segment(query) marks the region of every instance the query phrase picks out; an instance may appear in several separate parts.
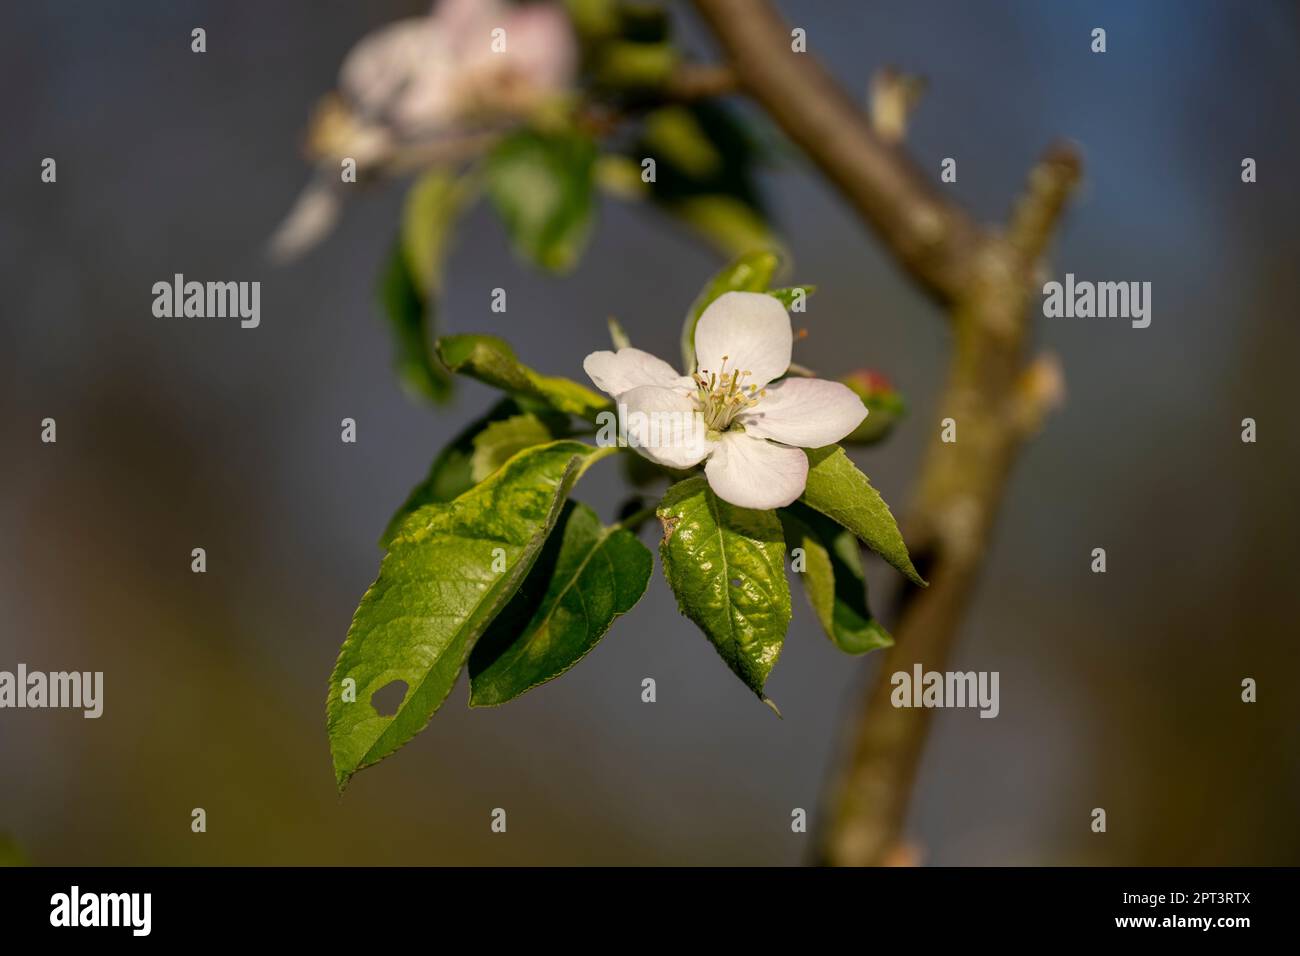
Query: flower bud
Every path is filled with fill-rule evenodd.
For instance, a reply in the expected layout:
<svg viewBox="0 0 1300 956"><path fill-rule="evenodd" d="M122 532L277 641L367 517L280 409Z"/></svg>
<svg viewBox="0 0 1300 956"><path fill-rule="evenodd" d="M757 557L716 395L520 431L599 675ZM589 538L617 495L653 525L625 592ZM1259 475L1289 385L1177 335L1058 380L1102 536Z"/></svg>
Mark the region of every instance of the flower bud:
<svg viewBox="0 0 1300 956"><path fill-rule="evenodd" d="M843 440L847 443L870 444L883 440L906 412L906 404L902 396L885 376L875 370L858 370L839 380L858 395L868 410L868 415L858 427Z"/></svg>

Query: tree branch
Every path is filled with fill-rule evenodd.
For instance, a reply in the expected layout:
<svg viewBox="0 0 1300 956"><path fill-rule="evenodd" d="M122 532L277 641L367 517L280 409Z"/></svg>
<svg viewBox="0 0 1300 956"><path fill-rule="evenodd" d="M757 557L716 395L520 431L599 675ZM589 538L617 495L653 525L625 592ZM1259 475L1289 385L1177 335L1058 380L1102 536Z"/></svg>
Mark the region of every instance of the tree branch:
<svg viewBox="0 0 1300 956"><path fill-rule="evenodd" d="M938 193L927 177L896 147L886 144L873 129L870 120L812 54L792 52L790 29L766 0L696 0L696 5L728 57L743 90L751 94L845 196L912 275L939 300L952 303L968 281L967 271L982 232L971 217Z"/></svg>
<svg viewBox="0 0 1300 956"><path fill-rule="evenodd" d="M1048 366L1026 366L1030 300L1038 287L1037 266L1081 169L1074 149L1056 144L1036 165L1004 231L981 229L953 202L939 194L901 148L885 144L862 113L811 54L790 51L790 30L766 0L696 0L696 5L726 53L742 85L827 176L913 277L949 307L954 325L954 353L939 404L940 417L956 421L957 441L945 444L935 427L906 524L909 547L932 586L903 592L895 645L886 652L860 717L852 729L847 760L832 789L820 855L826 862L844 865L876 864L895 857L928 727L930 710L892 707L890 675L920 662L925 670L944 670L980 569L1009 474L1020 447L1061 391L1059 372Z"/></svg>

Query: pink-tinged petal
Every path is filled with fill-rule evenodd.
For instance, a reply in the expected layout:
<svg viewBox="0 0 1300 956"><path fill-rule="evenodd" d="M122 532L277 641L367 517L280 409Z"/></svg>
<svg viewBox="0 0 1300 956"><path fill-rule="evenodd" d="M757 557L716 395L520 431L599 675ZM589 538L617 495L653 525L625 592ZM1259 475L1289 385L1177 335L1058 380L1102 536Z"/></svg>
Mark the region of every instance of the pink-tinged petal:
<svg viewBox="0 0 1300 956"><path fill-rule="evenodd" d="M805 448L817 448L837 442L854 430L867 416L868 410L858 396L849 388L841 383L818 379L789 378L766 389L767 394L759 399L757 405L738 416L747 434Z"/></svg>
<svg viewBox="0 0 1300 956"><path fill-rule="evenodd" d="M692 390L694 386L690 379L680 375L666 362L644 351L629 347L616 351L598 351L587 356L583 364L584 370L599 389L612 396L616 397L634 388L646 386Z"/></svg>
<svg viewBox="0 0 1300 956"><path fill-rule="evenodd" d="M766 510L789 505L803 493L807 481L808 459L803 450L773 444L746 433L730 431L713 444L713 452L704 468L709 485L719 497L739 507Z"/></svg>
<svg viewBox="0 0 1300 956"><path fill-rule="evenodd" d="M750 372L742 381L743 386L756 385L761 387L786 372L791 362L793 336L789 317L783 305L774 297L764 294L745 292L727 292L712 302L700 317L695 333L697 369L721 375L725 355L727 372L734 370Z"/></svg>
<svg viewBox="0 0 1300 956"><path fill-rule="evenodd" d="M707 440L703 419L692 398L676 390L652 386L641 386L626 392L618 397L618 411L629 445L644 456L662 465L679 469L692 467L700 462L715 445Z"/></svg>
<svg viewBox="0 0 1300 956"><path fill-rule="evenodd" d="M508 43L507 54L511 59L511 68L527 82L535 94L560 92L572 84L578 65L578 46L570 20L563 8L558 4L535 4L514 8L507 21Z"/></svg>

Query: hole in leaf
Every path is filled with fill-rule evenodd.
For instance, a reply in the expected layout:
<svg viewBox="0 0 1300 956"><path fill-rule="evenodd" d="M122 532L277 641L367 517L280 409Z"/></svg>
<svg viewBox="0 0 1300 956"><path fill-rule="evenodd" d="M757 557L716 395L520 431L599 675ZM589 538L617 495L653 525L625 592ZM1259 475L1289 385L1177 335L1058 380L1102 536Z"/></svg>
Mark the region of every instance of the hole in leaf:
<svg viewBox="0 0 1300 956"><path fill-rule="evenodd" d="M370 702L372 707L383 717L391 717L395 714L405 697L408 689L407 683L400 680L394 680L372 694Z"/></svg>
<svg viewBox="0 0 1300 956"><path fill-rule="evenodd" d="M734 587L740 587L742 583L740 579L736 578L737 579L731 579L730 584Z"/></svg>

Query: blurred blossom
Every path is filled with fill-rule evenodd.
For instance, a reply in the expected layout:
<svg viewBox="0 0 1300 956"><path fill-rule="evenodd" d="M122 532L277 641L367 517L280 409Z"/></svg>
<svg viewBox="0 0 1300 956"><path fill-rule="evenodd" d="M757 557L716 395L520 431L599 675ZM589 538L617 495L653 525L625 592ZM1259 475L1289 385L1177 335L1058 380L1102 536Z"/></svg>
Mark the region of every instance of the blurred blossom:
<svg viewBox="0 0 1300 956"><path fill-rule="evenodd" d="M320 165L315 180L304 190L269 242L272 259L285 262L302 254L333 230L343 203L338 164L344 157L354 161L359 174L387 165L401 169L461 160L484 149L483 132L512 121L527 119L572 88L578 64L577 44L567 15L558 3L535 3L522 6L500 0L440 0L428 16L398 20L362 38L347 55L340 71L338 92L326 95L315 109L308 138L308 155Z"/></svg>
<svg viewBox="0 0 1300 956"><path fill-rule="evenodd" d="M498 0L442 0L428 16L397 21L363 38L346 57L340 73L341 100L332 100L321 129L323 141L312 142L339 156L338 146L356 144L359 165L380 157L386 149L481 120L525 117L570 88L576 71L577 47L567 16L560 6L548 3L518 6ZM349 132L347 144L328 134ZM336 113L340 108L353 123L341 123Z"/></svg>

